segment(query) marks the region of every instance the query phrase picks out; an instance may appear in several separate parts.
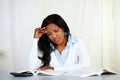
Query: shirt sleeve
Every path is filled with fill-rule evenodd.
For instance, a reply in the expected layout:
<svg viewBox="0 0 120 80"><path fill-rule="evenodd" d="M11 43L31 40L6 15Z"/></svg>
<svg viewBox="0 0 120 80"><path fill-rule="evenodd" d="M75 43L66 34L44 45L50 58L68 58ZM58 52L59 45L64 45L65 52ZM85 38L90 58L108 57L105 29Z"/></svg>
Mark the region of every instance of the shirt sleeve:
<svg viewBox="0 0 120 80"><path fill-rule="evenodd" d="M33 39L32 48L29 55L28 64L28 69L30 70L34 70L39 67L40 67L41 62L38 58L38 52L37 45L38 39L34 39L36 38Z"/></svg>
<svg viewBox="0 0 120 80"><path fill-rule="evenodd" d="M71 71L69 72L73 71L77 71L91 66L90 64L89 55L88 57L88 52L87 52L85 44L83 40L80 40L77 44L76 48L76 52L77 56L76 55L77 59L77 63L72 65L62 66L56 67L55 70L58 70L67 72ZM71 58L72 58L72 57L71 56Z"/></svg>

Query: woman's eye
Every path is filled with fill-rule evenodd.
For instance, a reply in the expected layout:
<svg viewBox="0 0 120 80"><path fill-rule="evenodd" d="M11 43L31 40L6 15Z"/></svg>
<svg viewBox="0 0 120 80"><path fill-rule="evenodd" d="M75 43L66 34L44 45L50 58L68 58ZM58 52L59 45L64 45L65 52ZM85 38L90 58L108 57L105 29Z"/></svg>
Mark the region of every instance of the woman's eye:
<svg viewBox="0 0 120 80"><path fill-rule="evenodd" d="M54 31L54 32L58 32L60 30L57 29L55 30Z"/></svg>
<svg viewBox="0 0 120 80"><path fill-rule="evenodd" d="M51 35L51 33L47 33L47 35Z"/></svg>

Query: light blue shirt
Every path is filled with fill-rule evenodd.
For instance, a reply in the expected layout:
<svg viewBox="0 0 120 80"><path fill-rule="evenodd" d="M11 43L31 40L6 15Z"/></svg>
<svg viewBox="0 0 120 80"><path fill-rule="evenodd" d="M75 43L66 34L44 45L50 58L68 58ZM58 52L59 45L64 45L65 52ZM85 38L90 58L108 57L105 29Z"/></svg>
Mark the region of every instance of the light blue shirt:
<svg viewBox="0 0 120 80"><path fill-rule="evenodd" d="M78 41L77 40L75 37L74 39L72 35L69 35L68 41L66 46L60 54L56 48L55 51L52 52L54 52L57 59L61 65L65 65L63 64L65 63L69 53L70 49L70 48L72 45L73 44ZM52 45L52 47L53 47L53 46Z"/></svg>

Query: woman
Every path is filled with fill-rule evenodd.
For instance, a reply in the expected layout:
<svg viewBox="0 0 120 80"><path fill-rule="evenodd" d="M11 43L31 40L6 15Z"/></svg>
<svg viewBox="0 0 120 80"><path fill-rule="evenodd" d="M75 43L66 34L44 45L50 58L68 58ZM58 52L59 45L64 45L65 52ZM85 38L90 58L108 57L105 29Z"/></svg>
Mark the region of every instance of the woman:
<svg viewBox="0 0 120 80"><path fill-rule="evenodd" d="M33 69L42 70L48 70L46 69L52 70L56 70L65 72L69 72L76 71L82 69L86 67L90 67L90 63L89 59L85 46L84 42L82 40L72 36L68 27L68 26L61 16L57 14L52 14L48 16L43 20L41 27L35 29L34 36L33 47L30 54L29 65L29 69L35 70Z"/></svg>

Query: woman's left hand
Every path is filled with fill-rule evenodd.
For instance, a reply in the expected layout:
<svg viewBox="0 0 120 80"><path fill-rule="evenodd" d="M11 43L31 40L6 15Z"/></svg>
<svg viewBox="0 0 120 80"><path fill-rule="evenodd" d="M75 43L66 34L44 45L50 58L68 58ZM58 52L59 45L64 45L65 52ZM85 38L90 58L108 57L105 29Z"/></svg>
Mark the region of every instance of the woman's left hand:
<svg viewBox="0 0 120 80"><path fill-rule="evenodd" d="M42 67L36 69L38 70L54 70L54 67L46 66Z"/></svg>

